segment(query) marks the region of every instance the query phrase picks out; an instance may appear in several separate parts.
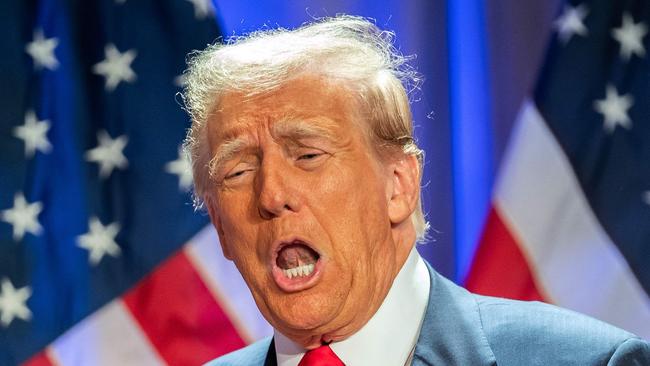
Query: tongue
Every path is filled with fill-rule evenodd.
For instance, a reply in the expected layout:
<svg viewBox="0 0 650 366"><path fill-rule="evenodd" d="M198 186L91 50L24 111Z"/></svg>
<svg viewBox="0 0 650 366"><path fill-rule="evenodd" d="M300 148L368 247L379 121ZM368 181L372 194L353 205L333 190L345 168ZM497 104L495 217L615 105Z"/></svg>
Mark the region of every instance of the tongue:
<svg viewBox="0 0 650 366"><path fill-rule="evenodd" d="M285 269L294 268L303 265L315 263L318 259L318 254L310 248L301 244L291 244L282 248L277 257L277 264L280 268Z"/></svg>

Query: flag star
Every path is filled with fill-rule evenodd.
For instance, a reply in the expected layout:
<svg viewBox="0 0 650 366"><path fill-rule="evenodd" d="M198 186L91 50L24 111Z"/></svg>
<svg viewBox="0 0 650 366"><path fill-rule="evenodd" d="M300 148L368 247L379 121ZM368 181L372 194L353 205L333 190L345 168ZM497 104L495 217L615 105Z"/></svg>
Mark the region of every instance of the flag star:
<svg viewBox="0 0 650 366"><path fill-rule="evenodd" d="M15 127L14 130L14 136L23 140L25 144L25 153L26 157L32 157L37 150L47 154L51 149L51 145L46 135L50 127L50 124L48 120L38 121L38 120L34 112L30 110L26 112L24 125Z"/></svg>
<svg viewBox="0 0 650 366"><path fill-rule="evenodd" d="M177 175L179 179L179 188L182 190L189 190L192 184L193 180L192 172L191 168L191 164L188 156L180 146L178 152L178 157L176 160L168 162L165 166L165 171L168 173Z"/></svg>
<svg viewBox="0 0 650 366"><path fill-rule="evenodd" d="M125 134L113 140L105 130L98 131L98 137L99 145L96 147L87 151L85 155L87 161L99 163L100 169L100 178L106 178L111 174L114 168L118 168L123 169L128 166L128 161L123 154L123 150L128 142L128 138Z"/></svg>
<svg viewBox="0 0 650 366"><path fill-rule="evenodd" d="M200 19L204 19L205 17L214 13L214 9L211 0L186 0L191 2L194 7L195 18Z"/></svg>
<svg viewBox="0 0 650 366"><path fill-rule="evenodd" d="M89 251L89 263L95 267L102 259L105 255L109 255L113 257L117 257L121 254L121 250L115 241L115 239L120 229L120 225L116 222L105 227L96 216L89 220L89 232L86 233L77 237L77 245L80 247Z"/></svg>
<svg viewBox="0 0 650 366"><path fill-rule="evenodd" d="M0 287L0 324L6 328L11 324L14 318L18 318L27 321L31 319L32 314L26 304L26 302L32 294L31 287L27 286L17 289L14 286L8 278L4 277L2 280Z"/></svg>
<svg viewBox="0 0 650 366"><path fill-rule="evenodd" d="M109 91L113 91L118 86L121 81L132 82L136 80L136 73L131 69L131 64L138 53L133 49L120 54L119 50L112 43L105 46L105 59L93 66L93 72L106 78L105 89Z"/></svg>
<svg viewBox="0 0 650 366"><path fill-rule="evenodd" d="M558 33L559 38L563 44L567 44L574 35L586 36L588 34L588 30L584 23L584 22L589 10L584 4L580 4L579 6L573 7L569 5L565 5L563 13L558 18L555 22L554 25Z"/></svg>
<svg viewBox="0 0 650 366"><path fill-rule="evenodd" d="M617 125L619 125L627 129L632 128L632 122L628 114L628 110L633 104L633 97L630 95L619 95L617 90L613 85L608 85L606 89L606 99L595 101L594 106L595 110L604 115L604 128L606 132L611 133L616 129Z"/></svg>
<svg viewBox="0 0 650 366"><path fill-rule="evenodd" d="M0 220L7 222L13 226L13 240L18 241L24 237L25 232L28 232L37 235L43 230L37 218L42 209L42 203L40 202L28 203L22 193L17 193L14 197L14 204L12 208L5 210L0 213Z"/></svg>
<svg viewBox="0 0 650 366"><path fill-rule="evenodd" d="M632 55L635 54L640 57L645 56L645 49L642 41L643 37L647 34L648 30L647 26L642 22L641 22L635 24L633 18L627 12L623 16L622 27L612 30L612 37L620 43L620 55L625 61L629 60Z"/></svg>
<svg viewBox="0 0 650 366"><path fill-rule="evenodd" d="M45 39L42 29L34 30L34 38L32 42L28 43L25 49L28 54L33 58L34 66L37 69L45 68L50 70L54 70L60 65L54 53L55 49L59 42L57 38L53 38Z"/></svg>

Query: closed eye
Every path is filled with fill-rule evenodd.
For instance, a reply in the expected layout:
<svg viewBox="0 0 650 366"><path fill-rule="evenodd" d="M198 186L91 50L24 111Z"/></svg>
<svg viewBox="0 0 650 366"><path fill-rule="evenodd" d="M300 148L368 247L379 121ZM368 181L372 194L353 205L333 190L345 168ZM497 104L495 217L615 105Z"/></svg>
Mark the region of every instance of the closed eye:
<svg viewBox="0 0 650 366"><path fill-rule="evenodd" d="M252 170L254 170L250 168L246 169L241 169L232 171L232 172L224 177L225 180L229 180L237 178L242 176L246 173Z"/></svg>
<svg viewBox="0 0 650 366"><path fill-rule="evenodd" d="M244 156L239 158L235 161L229 162L224 166L220 176L223 181L229 181L229 184L234 184L241 181L246 180L249 172L256 170L259 164L255 156Z"/></svg>
<svg viewBox="0 0 650 366"><path fill-rule="evenodd" d="M317 149L303 149L303 151L297 151L295 161L296 166L306 170L313 170L323 165L327 160L330 154L324 151Z"/></svg>
<svg viewBox="0 0 650 366"><path fill-rule="evenodd" d="M322 153L311 153L309 154L304 154L299 156L298 159L299 160L307 160L314 159L322 155Z"/></svg>
<svg viewBox="0 0 650 366"><path fill-rule="evenodd" d="M233 178L236 177L243 175L246 171L245 170L241 170L230 174L225 177L227 179Z"/></svg>

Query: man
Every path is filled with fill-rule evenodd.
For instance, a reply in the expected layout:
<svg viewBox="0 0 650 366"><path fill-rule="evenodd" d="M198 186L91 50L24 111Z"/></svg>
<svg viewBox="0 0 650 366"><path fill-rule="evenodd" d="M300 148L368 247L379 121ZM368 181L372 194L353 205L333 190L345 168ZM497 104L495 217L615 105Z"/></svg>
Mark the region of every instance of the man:
<svg viewBox="0 0 650 366"><path fill-rule="evenodd" d="M275 336L214 361L211 365L525 365L535 364L616 365L650 364L650 345L630 334L595 320L547 305L475 296L440 276L421 259L413 245L427 233L419 196L422 155L414 141L406 88L417 87L418 77L391 45L392 35L361 18L342 16L324 19L292 31L279 30L258 32L227 45L214 45L191 58L184 100L194 122L186 143L193 163L196 197L206 205L226 257L233 260L250 289L261 312L275 329Z"/></svg>

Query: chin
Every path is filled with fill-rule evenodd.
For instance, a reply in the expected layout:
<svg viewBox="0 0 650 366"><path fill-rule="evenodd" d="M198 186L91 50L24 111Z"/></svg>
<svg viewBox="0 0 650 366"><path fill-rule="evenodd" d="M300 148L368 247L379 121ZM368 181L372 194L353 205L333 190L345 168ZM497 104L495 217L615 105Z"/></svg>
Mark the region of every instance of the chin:
<svg viewBox="0 0 650 366"><path fill-rule="evenodd" d="M321 329L327 325L332 323L336 318L339 306L332 304L323 304L311 305L309 301L307 302L298 302L290 305L288 311L282 311L281 316L288 326L296 330L305 330L303 331Z"/></svg>
<svg viewBox="0 0 650 366"><path fill-rule="evenodd" d="M336 325L345 322L341 319L343 303L343 298L338 296L313 295L301 294L298 296L285 296L283 300L276 304L279 306L269 309L271 314L269 321L274 327L287 336L304 345L314 342L314 338L318 343L323 334L334 332L339 326ZM338 301L330 301L335 298Z"/></svg>

